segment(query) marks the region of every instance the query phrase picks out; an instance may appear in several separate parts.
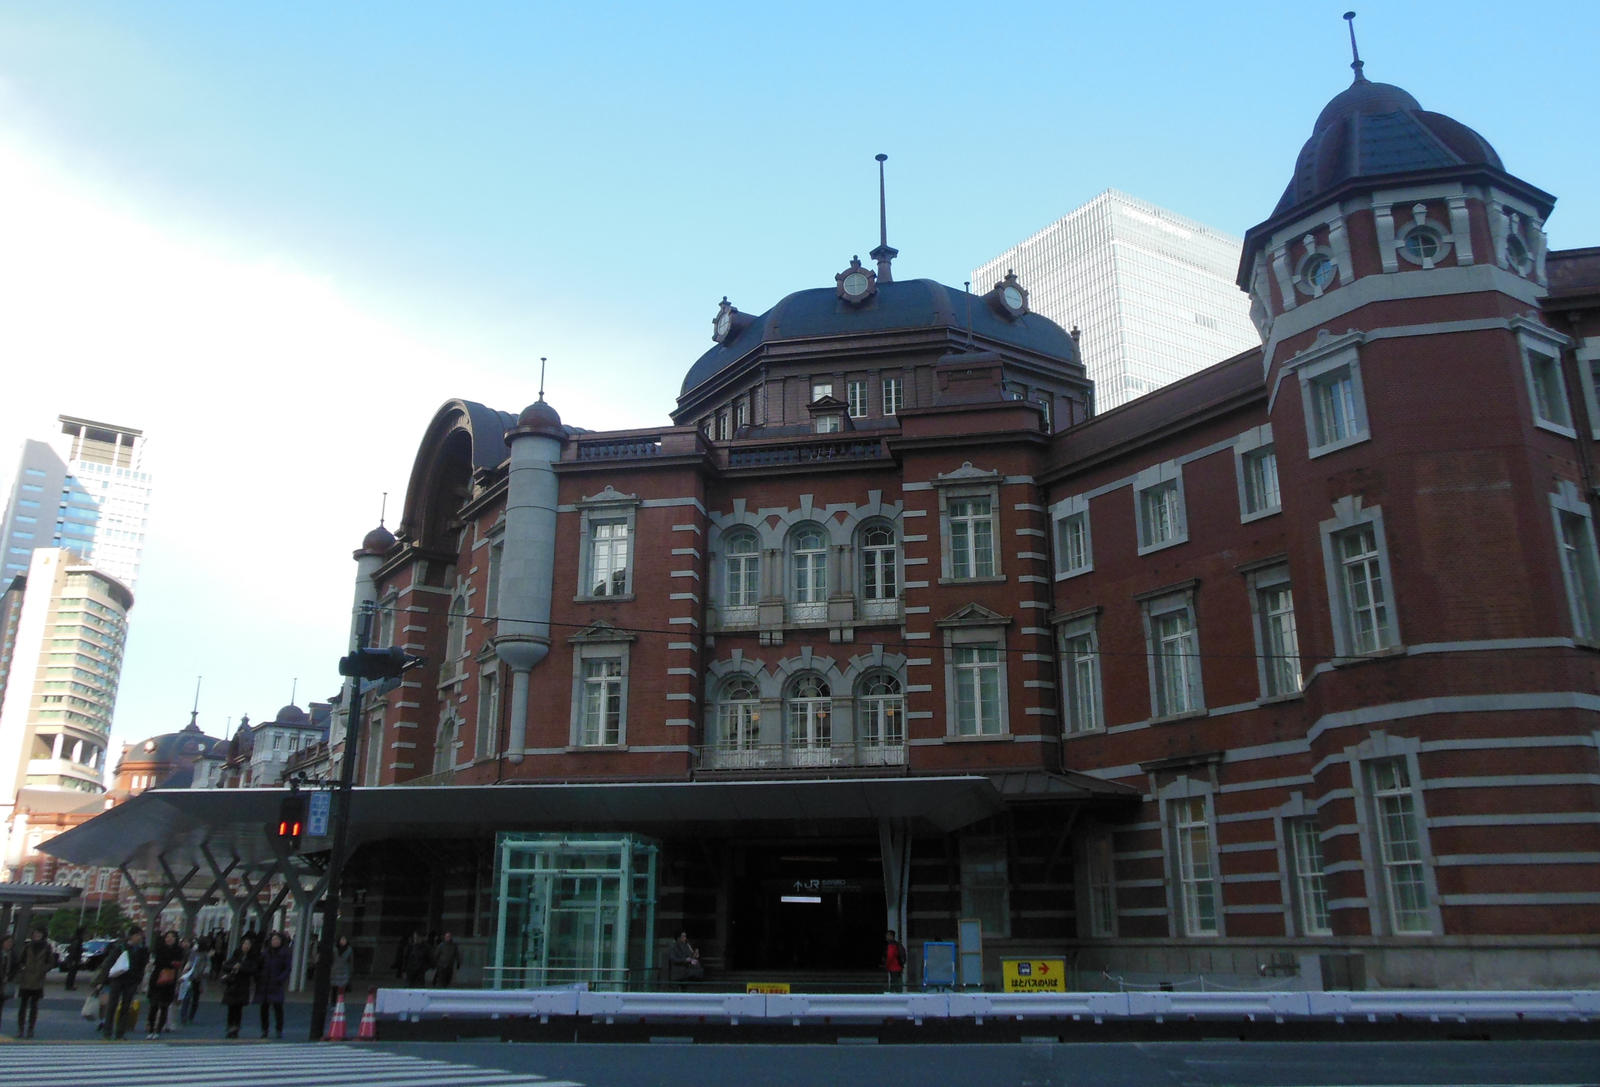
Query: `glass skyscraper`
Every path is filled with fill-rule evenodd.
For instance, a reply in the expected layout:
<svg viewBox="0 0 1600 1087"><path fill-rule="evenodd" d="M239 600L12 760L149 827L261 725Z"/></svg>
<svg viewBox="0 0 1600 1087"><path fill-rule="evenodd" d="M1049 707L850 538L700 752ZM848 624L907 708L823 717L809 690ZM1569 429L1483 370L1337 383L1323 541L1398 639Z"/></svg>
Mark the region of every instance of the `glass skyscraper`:
<svg viewBox="0 0 1600 1087"><path fill-rule="evenodd" d="M1114 190L1108 190L972 272L973 289L981 294L1013 271L1029 293L1029 308L1067 328L1080 329L1079 351L1095 388L1096 411L1104 411L1261 343L1249 316L1249 298L1235 283L1243 240Z"/></svg>

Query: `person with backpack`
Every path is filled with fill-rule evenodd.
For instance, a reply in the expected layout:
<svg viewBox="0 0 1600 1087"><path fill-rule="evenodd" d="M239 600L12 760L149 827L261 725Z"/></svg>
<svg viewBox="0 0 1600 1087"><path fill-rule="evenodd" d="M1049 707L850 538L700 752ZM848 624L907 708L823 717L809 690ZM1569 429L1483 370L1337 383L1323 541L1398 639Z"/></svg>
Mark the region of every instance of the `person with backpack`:
<svg viewBox="0 0 1600 1087"><path fill-rule="evenodd" d="M887 930L884 951L880 966L886 970L889 992L905 992L905 972L908 961L908 954L904 945L898 941L896 930Z"/></svg>

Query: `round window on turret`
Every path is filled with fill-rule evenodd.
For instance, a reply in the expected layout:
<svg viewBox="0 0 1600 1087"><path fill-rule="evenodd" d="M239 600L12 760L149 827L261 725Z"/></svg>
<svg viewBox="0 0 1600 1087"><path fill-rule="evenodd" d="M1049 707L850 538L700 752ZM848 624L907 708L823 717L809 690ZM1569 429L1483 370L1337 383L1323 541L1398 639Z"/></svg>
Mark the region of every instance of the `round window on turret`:
<svg viewBox="0 0 1600 1087"><path fill-rule="evenodd" d="M1518 235L1513 233L1506 238L1506 254L1507 260L1511 267L1520 274L1526 275L1532 268L1533 264L1532 255L1525 241Z"/></svg>
<svg viewBox="0 0 1600 1087"><path fill-rule="evenodd" d="M1445 247L1439 233L1430 226L1415 226L1402 237L1400 252L1407 260L1425 267L1430 267L1443 255Z"/></svg>
<svg viewBox="0 0 1600 1087"><path fill-rule="evenodd" d="M1327 291L1338 277L1338 267L1334 260L1326 253L1318 251L1309 255L1301 265L1299 278L1303 289L1314 297L1319 296Z"/></svg>

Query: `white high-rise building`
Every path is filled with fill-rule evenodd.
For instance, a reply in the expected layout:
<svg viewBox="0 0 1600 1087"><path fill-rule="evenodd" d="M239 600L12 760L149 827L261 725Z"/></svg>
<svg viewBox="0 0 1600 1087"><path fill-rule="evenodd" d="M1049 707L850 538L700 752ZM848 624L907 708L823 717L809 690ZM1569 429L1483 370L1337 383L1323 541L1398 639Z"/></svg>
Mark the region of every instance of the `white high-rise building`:
<svg viewBox="0 0 1600 1087"><path fill-rule="evenodd" d="M1249 297L1235 283L1243 240L1112 189L1108 190L972 272L973 288L981 294L1013 271L1027 292L1030 309L1080 333L1079 352L1095 387L1096 411L1104 411L1261 343L1249 316Z"/></svg>

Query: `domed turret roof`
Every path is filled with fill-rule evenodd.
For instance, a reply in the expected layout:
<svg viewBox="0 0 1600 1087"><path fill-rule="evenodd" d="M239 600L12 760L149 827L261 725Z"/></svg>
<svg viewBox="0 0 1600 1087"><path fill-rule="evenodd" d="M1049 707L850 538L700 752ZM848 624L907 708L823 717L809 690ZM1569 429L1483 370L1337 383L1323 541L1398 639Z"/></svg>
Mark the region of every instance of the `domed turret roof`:
<svg viewBox="0 0 1600 1087"><path fill-rule="evenodd" d="M543 399L539 399L523 409L518 418L517 427L530 427L559 430L562 426L560 417L557 411Z"/></svg>
<svg viewBox="0 0 1600 1087"><path fill-rule="evenodd" d="M1350 181L1440 168L1486 166L1502 171L1502 161L1489 143L1474 130L1448 116L1423 110L1413 95L1394 85L1366 81L1358 66L1355 82L1329 102L1318 116L1311 136L1298 154L1294 174L1274 212L1273 217L1310 202Z"/></svg>
<svg viewBox="0 0 1600 1087"><path fill-rule="evenodd" d="M394 535L384 526L380 524L368 533L363 540L361 550L377 554L386 553L396 542Z"/></svg>
<svg viewBox="0 0 1600 1087"><path fill-rule="evenodd" d="M197 714L192 714L190 723L181 731L153 736L130 746L123 757L123 762L147 763L168 765L191 764L195 758L206 757L227 744L225 739L208 736L199 727L196 720Z"/></svg>
<svg viewBox="0 0 1600 1087"><path fill-rule="evenodd" d="M875 295L861 305L845 302L834 287L811 288L790 294L757 319L751 320L735 336L713 346L690 367L680 392L688 393L763 344L780 341L917 329L947 329L964 335L969 328L976 338L1076 362L1079 358L1072 337L1055 322L1031 312L1011 320L997 312L983 297L925 279L878 282Z"/></svg>
<svg viewBox="0 0 1600 1087"><path fill-rule="evenodd" d="M282 707L278 710L273 723L288 725L302 725L311 723L307 713L297 705L290 704Z"/></svg>

